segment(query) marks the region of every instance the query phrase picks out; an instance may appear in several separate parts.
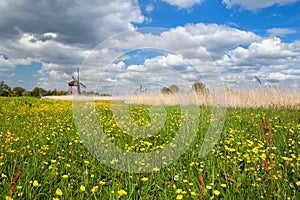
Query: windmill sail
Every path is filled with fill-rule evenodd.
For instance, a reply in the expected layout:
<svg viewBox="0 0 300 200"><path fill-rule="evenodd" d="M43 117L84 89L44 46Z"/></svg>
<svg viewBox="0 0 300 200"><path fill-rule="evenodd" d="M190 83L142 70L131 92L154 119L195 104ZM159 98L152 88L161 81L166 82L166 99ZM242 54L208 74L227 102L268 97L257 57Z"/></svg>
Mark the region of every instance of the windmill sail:
<svg viewBox="0 0 300 200"><path fill-rule="evenodd" d="M80 82L80 77L79 68L77 68L77 78L75 78L72 74L72 77L73 81L69 82L69 87L77 87L75 88L77 89L73 88L76 90L74 92L78 94L81 94L81 90L80 86L83 86L81 87L86 88L86 85Z"/></svg>

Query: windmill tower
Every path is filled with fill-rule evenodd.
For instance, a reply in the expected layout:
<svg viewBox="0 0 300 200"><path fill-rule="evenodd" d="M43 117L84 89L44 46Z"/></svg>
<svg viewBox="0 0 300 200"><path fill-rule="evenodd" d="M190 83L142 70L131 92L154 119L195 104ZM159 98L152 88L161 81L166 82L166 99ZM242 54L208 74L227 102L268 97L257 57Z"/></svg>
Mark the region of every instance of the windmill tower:
<svg viewBox="0 0 300 200"><path fill-rule="evenodd" d="M69 82L68 83L69 88L68 91L69 94L76 94L80 95L81 93L80 87L82 86L82 87L86 88L86 87L82 82L81 84L80 79L79 68L77 68L77 80L73 75L72 78L73 80Z"/></svg>

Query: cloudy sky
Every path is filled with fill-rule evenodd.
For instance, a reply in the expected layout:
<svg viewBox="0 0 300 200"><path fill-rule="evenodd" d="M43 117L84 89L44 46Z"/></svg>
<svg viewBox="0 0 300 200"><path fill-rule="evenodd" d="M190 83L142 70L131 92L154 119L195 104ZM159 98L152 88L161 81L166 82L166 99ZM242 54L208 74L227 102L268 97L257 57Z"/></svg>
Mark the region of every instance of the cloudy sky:
<svg viewBox="0 0 300 200"><path fill-rule="evenodd" d="M103 93L111 93L122 87L127 87L131 91L159 88L173 84L187 88L197 79L211 86L217 85L221 82L227 87L235 88L244 87L255 87L255 77L259 77L262 81L262 87L283 85L293 87L300 85L300 0L267 0L263 1L243 0L112 0L26 0L22 1L0 0L0 80L4 80L11 87L22 86L31 91L36 86L48 89L67 90L67 82L71 80L72 75L76 77L75 69L80 68L81 81L87 86L86 90L91 91L96 90Z"/></svg>

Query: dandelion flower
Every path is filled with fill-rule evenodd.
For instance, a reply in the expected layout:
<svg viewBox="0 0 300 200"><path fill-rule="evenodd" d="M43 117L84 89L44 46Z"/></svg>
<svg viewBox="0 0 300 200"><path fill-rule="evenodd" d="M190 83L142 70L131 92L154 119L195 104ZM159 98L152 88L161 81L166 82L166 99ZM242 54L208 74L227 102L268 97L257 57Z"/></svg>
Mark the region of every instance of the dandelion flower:
<svg viewBox="0 0 300 200"><path fill-rule="evenodd" d="M298 186L300 186L300 181L297 181L296 184Z"/></svg>
<svg viewBox="0 0 300 200"><path fill-rule="evenodd" d="M37 180L34 180L33 183L34 188L35 187L39 187L40 185Z"/></svg>
<svg viewBox="0 0 300 200"><path fill-rule="evenodd" d="M183 199L183 195L177 195L176 200L182 200Z"/></svg>
<svg viewBox="0 0 300 200"><path fill-rule="evenodd" d="M94 186L91 190L92 193L96 193L97 192L99 187L98 186Z"/></svg>
<svg viewBox="0 0 300 200"><path fill-rule="evenodd" d="M80 187L80 191L83 192L85 191L85 186L81 185Z"/></svg>
<svg viewBox="0 0 300 200"><path fill-rule="evenodd" d="M62 190L59 188L57 188L56 191L56 195L61 196L62 196Z"/></svg>
<svg viewBox="0 0 300 200"><path fill-rule="evenodd" d="M63 179L67 179L68 177L68 175L63 175L62 177Z"/></svg>
<svg viewBox="0 0 300 200"><path fill-rule="evenodd" d="M158 168L153 168L153 172L157 172L161 170Z"/></svg>
<svg viewBox="0 0 300 200"><path fill-rule="evenodd" d="M127 193L125 190L122 189L118 191L118 195L120 196L124 196L128 194Z"/></svg>
<svg viewBox="0 0 300 200"><path fill-rule="evenodd" d="M178 194L179 194L184 190L180 189L177 189L175 193Z"/></svg>
<svg viewBox="0 0 300 200"><path fill-rule="evenodd" d="M194 192L190 192L191 196L196 196L196 193Z"/></svg>
<svg viewBox="0 0 300 200"><path fill-rule="evenodd" d="M211 190L212 188L212 186L208 185L206 187L207 190Z"/></svg>
<svg viewBox="0 0 300 200"><path fill-rule="evenodd" d="M148 177L144 177L140 179L142 180L140 181L146 182L150 179Z"/></svg>
<svg viewBox="0 0 300 200"><path fill-rule="evenodd" d="M98 183L102 186L106 184L106 182L102 181L101 181Z"/></svg>
<svg viewBox="0 0 300 200"><path fill-rule="evenodd" d="M221 187L226 188L227 185L223 183L223 184L220 185Z"/></svg>
<svg viewBox="0 0 300 200"><path fill-rule="evenodd" d="M213 191L213 192L215 196L219 196L220 195L220 191L216 190Z"/></svg>
<svg viewBox="0 0 300 200"><path fill-rule="evenodd" d="M7 176L6 175L2 173L1 176L3 178L7 178Z"/></svg>

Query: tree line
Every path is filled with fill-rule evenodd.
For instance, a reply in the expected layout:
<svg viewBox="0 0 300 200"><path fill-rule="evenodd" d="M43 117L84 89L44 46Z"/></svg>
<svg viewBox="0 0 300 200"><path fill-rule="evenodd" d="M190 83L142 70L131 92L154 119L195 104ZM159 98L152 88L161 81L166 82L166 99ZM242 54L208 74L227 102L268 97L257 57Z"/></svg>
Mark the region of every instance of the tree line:
<svg viewBox="0 0 300 200"><path fill-rule="evenodd" d="M206 88L205 84L202 83L198 81L195 81L192 85L192 90L197 93L204 94L210 93L208 92L210 91ZM172 93L176 93L180 91L180 88L176 85L172 85L168 87L164 87L161 89L161 93L166 94Z"/></svg>
<svg viewBox="0 0 300 200"><path fill-rule="evenodd" d="M26 96L39 97L44 96L61 95L65 95L68 93L64 91L57 91L56 89L52 91L50 90L48 90L48 91L44 89L39 87L35 87L32 91L29 91L24 88L20 86L19 86L12 88L3 81L1 81L0 84L0 96L13 97Z"/></svg>

